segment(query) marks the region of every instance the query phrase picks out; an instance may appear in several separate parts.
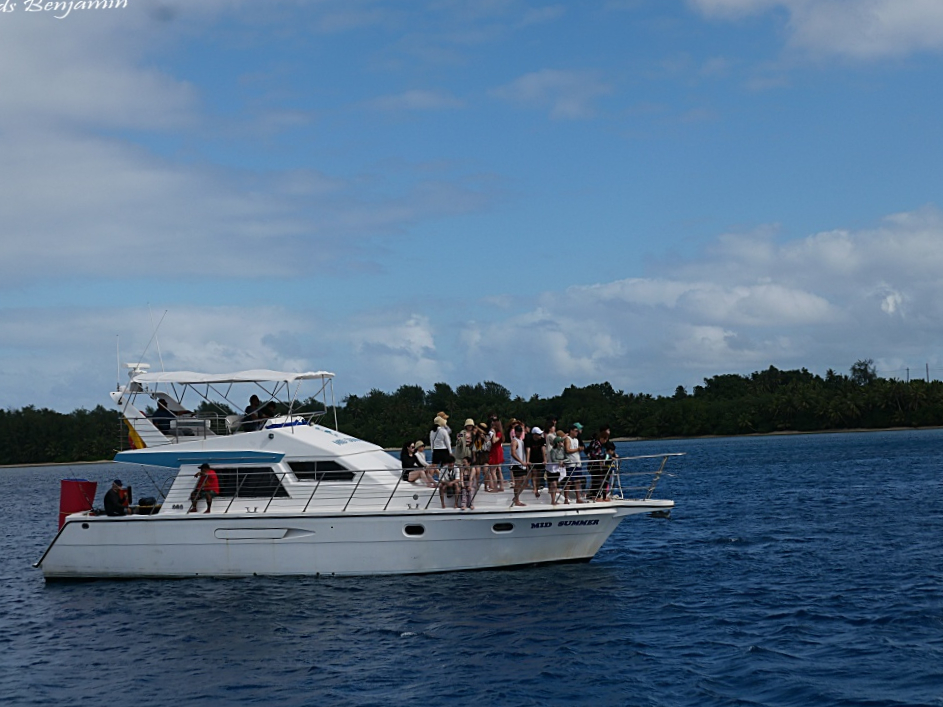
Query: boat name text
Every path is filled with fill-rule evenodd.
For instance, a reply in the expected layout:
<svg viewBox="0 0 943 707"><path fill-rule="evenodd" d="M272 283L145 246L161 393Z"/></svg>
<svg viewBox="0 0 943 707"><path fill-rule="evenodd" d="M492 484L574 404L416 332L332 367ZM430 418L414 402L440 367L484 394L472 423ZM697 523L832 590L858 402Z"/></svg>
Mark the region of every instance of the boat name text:
<svg viewBox="0 0 943 707"><path fill-rule="evenodd" d="M562 520L557 522L557 526L593 526L598 525L600 519L581 519L579 520ZM534 529L548 528L553 526L553 522L531 522L531 528Z"/></svg>

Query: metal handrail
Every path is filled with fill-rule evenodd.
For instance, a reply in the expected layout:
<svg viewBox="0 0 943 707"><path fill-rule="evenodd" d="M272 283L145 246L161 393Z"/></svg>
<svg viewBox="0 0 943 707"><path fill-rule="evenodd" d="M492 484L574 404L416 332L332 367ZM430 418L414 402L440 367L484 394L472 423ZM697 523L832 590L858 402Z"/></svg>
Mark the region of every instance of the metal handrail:
<svg viewBox="0 0 943 707"><path fill-rule="evenodd" d="M433 487L419 487L403 483L401 469L375 469L356 472L359 476L351 491L330 485L327 497L322 490L324 475L320 476L308 497L301 512L307 513L316 496L329 503L335 500L343 514L356 501L382 506L382 511L387 511L405 485L412 495L420 495L415 508L428 510L435 498L440 495L441 479L437 479ZM665 470L669 457L683 456L683 453L665 453L604 460L589 460L590 464L605 464L605 472L600 474L589 467L590 479L586 489L580 489L587 499L625 499L626 491L643 491L639 499L650 500ZM474 502L485 483L487 470L496 466L499 474L504 478L511 464L496 465L477 465L472 468L471 501ZM268 497L259 495L258 500L266 499L263 513L267 512L280 493L286 489L284 482L289 478L290 472L283 471L275 474L277 483ZM239 473L238 483L223 513L229 514L247 480L251 474L270 474L270 471L248 472ZM375 485L363 482L371 472L385 472L397 475L397 479L391 490L381 479L376 488L366 488ZM623 470L625 463L644 459L661 459L657 469L650 471L633 471ZM640 486L623 486L623 477L633 477L648 476L651 482ZM574 476L568 475L558 488L558 498L575 490L568 480ZM525 479L525 488L543 483L543 479L529 471ZM463 489L459 489L454 501L457 506ZM424 492L428 497L424 506L420 500ZM507 494L513 495L513 485L509 483ZM300 482L294 481L289 488L297 489ZM429 467L433 475L438 474L439 468ZM302 497L292 496L289 500L300 501ZM462 474L462 467L456 467L457 474Z"/></svg>

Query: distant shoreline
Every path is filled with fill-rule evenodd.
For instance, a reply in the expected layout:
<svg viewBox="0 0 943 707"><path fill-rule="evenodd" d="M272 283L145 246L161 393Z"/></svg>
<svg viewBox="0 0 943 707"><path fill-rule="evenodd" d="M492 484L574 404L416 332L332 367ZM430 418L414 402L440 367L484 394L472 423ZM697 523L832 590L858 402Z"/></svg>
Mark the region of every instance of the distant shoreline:
<svg viewBox="0 0 943 707"><path fill-rule="evenodd" d="M0 465L0 469L11 468L24 468L47 467L73 466L78 465L87 465L100 464L117 463L112 459L104 459L106 460L90 461L58 462L32 463L28 464L10 464Z"/></svg>
<svg viewBox="0 0 943 707"><path fill-rule="evenodd" d="M757 432L732 435L720 435L670 436L654 438L640 437L613 437L612 440L618 442L647 442L661 440L714 439L752 437L830 434L853 433L886 432L943 429L943 426L937 425L933 426L902 426L882 428L860 428L817 430L806 431L788 430L768 432Z"/></svg>
<svg viewBox="0 0 943 707"><path fill-rule="evenodd" d="M799 431L791 430L762 433L755 432L736 435L669 436L656 438L638 437L613 437L611 441L628 443L681 440L716 439L750 437L806 435L878 432L888 432L922 430L943 429L943 426L899 426L901 427L836 429L808 431ZM0 469L15 468L57 467L68 466L118 463L111 459L93 461L55 462L24 464L12 464L0 465ZM400 448L383 448L388 452L399 452Z"/></svg>

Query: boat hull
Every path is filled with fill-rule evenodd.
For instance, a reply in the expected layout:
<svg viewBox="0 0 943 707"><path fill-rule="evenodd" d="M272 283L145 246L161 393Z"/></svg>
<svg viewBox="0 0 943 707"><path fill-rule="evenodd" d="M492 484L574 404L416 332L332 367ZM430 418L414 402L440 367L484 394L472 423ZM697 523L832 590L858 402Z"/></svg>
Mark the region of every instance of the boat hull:
<svg viewBox="0 0 943 707"><path fill-rule="evenodd" d="M47 579L176 577L239 577L257 575L358 575L428 573L590 560L626 515L671 508L671 501L641 501L633 503L588 504L585 509L511 510L487 512L394 513L370 514L219 514L176 516L132 516L121 518L70 516L38 564Z"/></svg>

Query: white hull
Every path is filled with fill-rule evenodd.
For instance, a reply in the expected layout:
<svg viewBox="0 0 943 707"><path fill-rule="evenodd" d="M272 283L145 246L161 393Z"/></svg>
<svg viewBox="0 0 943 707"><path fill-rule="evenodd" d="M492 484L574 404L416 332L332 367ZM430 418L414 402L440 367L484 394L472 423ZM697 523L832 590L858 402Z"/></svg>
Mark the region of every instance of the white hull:
<svg viewBox="0 0 943 707"><path fill-rule="evenodd" d="M625 515L670 509L672 501L645 500L590 504L575 507L477 511L316 514L269 513L108 517L71 516L38 564L47 579L177 577L237 577L257 575L356 575L426 573L590 560ZM422 535L407 535L407 526L422 526Z"/></svg>

